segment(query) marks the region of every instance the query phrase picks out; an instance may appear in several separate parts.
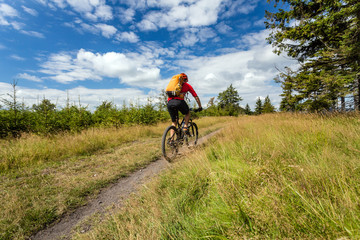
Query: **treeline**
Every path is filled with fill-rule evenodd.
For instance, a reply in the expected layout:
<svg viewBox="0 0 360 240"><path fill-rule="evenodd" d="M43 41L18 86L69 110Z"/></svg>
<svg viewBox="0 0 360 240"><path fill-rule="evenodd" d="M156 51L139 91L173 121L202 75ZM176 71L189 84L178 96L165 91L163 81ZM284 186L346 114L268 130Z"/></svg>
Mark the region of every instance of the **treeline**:
<svg viewBox="0 0 360 240"><path fill-rule="evenodd" d="M273 2L276 12L266 12L266 27L272 31L267 41L274 46L276 54L285 53L299 63L299 67L295 69L288 67L274 80L282 84L283 91L280 111L303 111L346 110L360 110L360 4L359 0L312 1L302 0L297 1L287 0L267 0Z"/></svg>
<svg viewBox="0 0 360 240"><path fill-rule="evenodd" d="M30 107L25 105L23 102L19 102L17 96L16 84L14 81L12 94L8 94L8 100L3 98L1 100L4 106L0 106L0 138L9 137L18 137L23 133L52 134L66 131L73 132L77 132L92 127L120 127L124 125L139 124L152 124L169 118L167 110L162 107L152 103L151 99L144 105L136 104L124 105L119 108L114 103L105 101L100 104L93 112L89 110L87 106L82 106L80 102L78 105L68 103L64 108L59 108L49 100L44 98L41 102Z"/></svg>
<svg viewBox="0 0 360 240"><path fill-rule="evenodd" d="M2 138L10 136L14 137L18 137L23 133L52 134L66 131L73 132L77 132L92 127L120 127L124 125L139 124L151 124L168 119L168 115L167 111L157 109L156 106L149 101L146 105L137 105L123 106L120 108L116 107L112 102L103 102L93 113L86 107L73 105L69 105L59 110L55 104L51 103L49 99L43 99L40 103L27 108L24 104L10 106L12 108L0 110L0 137Z"/></svg>
<svg viewBox="0 0 360 240"><path fill-rule="evenodd" d="M77 104L70 104L68 100L65 107L60 108L49 100L45 98L30 107L18 101L17 95L16 82L13 82L13 92L9 94L7 99L0 99L3 105L0 105L0 138L13 137L19 137L24 133L33 133L43 135L54 134L62 132L76 132L93 127L119 127L137 124L154 124L163 121L169 121L170 117L167 108L167 97L164 90L156 100L149 98L145 105L135 104L125 105L118 107L112 102L105 101L96 107L94 111L90 111L87 106L83 106L80 102ZM196 113L192 112L196 116L236 116L240 114L246 114L250 115L274 112L275 108L271 103L269 97L266 97L263 104L259 97L253 112L247 103L245 109L239 105L242 100L237 91L231 84L226 90L222 92L216 97L211 98L204 111ZM196 108L196 105L192 106L190 101L190 107Z"/></svg>
<svg viewBox="0 0 360 240"><path fill-rule="evenodd" d="M231 84L226 90L220 93L216 99L215 97L211 98L208 104L208 108L206 110L203 114L209 116L236 116L240 114L253 115L259 115L265 113L272 113L276 111L276 110L268 95L263 101L259 98L257 99L254 110L253 112L248 104L246 104L245 108L241 107L240 103L243 99L239 95L236 89Z"/></svg>

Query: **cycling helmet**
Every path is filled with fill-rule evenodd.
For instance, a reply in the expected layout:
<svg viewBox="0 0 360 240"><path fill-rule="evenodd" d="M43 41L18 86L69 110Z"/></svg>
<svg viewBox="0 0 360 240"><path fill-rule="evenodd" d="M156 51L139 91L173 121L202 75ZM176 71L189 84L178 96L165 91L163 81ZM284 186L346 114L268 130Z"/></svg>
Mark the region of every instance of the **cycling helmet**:
<svg viewBox="0 0 360 240"><path fill-rule="evenodd" d="M188 78L186 74L185 73L181 73L180 75L184 81L184 82L188 82Z"/></svg>

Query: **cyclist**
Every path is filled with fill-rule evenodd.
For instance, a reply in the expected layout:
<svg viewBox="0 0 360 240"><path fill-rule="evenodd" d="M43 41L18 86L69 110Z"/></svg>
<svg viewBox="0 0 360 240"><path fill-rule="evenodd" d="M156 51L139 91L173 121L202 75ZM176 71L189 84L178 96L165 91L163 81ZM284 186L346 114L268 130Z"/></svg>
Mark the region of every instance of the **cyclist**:
<svg viewBox="0 0 360 240"><path fill-rule="evenodd" d="M186 95L189 91L195 99L197 103L199 108L198 110L200 111L202 110L202 106L199 98L193 88L189 83L188 85L188 78L186 74L185 73L181 73L180 75L184 81L183 86L182 84L181 92L180 96L169 96L167 105L168 111L171 117L172 125L176 127L178 116L178 111L180 111L184 116L185 114L185 122L183 127L183 131L188 134L188 124L190 117L190 111L188 106L184 99L185 93Z"/></svg>

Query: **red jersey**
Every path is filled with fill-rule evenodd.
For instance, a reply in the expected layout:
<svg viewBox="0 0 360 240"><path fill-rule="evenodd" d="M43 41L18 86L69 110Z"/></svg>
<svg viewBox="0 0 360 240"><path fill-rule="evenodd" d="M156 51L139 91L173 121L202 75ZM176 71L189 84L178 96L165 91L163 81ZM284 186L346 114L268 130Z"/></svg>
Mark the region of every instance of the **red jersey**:
<svg viewBox="0 0 360 240"><path fill-rule="evenodd" d="M191 85L187 83L183 83L181 91L181 94L185 95L188 91L189 92L191 93L193 97L197 97L197 93L196 93ZM169 101L173 99L184 100L184 97L180 98L182 97L169 97L168 100Z"/></svg>

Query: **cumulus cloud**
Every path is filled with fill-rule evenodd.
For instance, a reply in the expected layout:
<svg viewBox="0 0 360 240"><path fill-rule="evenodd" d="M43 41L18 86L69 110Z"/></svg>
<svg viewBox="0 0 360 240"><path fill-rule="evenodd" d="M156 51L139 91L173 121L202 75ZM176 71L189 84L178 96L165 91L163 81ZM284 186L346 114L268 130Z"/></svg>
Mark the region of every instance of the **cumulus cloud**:
<svg viewBox="0 0 360 240"><path fill-rule="evenodd" d="M154 1L147 3L151 6L163 7L158 11L152 11L146 14L143 19L138 25L139 28L143 30L153 30L157 28L166 28L170 30L174 30L178 28L196 27L207 26L216 23L220 9L221 0L201 0L197 1L171 1L167 4L163 1L156 2Z"/></svg>
<svg viewBox="0 0 360 240"><path fill-rule="evenodd" d="M67 83L77 81L90 80L99 81L106 77L113 78L118 78L121 82L132 86L153 88L156 81L160 79L160 69L156 66L155 62L142 56L139 54L126 54L114 52L103 53L95 53L81 49L78 52L75 57L72 55L67 53L53 54L47 62L43 63L40 72L49 75L49 78L61 83Z"/></svg>
<svg viewBox="0 0 360 240"><path fill-rule="evenodd" d="M139 41L139 37L133 32L122 32L117 34L116 39L117 40L121 42L128 42L135 43Z"/></svg>
<svg viewBox="0 0 360 240"><path fill-rule="evenodd" d="M124 24L131 22L134 20L135 13L136 13L134 9L128 8L127 9L119 7L118 9L117 7L117 16L120 21Z"/></svg>
<svg viewBox="0 0 360 240"><path fill-rule="evenodd" d="M209 26L217 23L219 19L227 18L239 14L248 14L253 11L260 0L200 0L196 1L192 0L148 0L146 5L140 4L144 1L135 1L137 4L128 4L132 9L140 6L143 8L147 7L152 8L157 8L160 10L154 10L147 13L137 25L140 30L149 31L153 31L162 28L166 28L171 31L179 28L200 27ZM230 30L227 28L220 28L220 31L225 31Z"/></svg>
<svg viewBox="0 0 360 240"><path fill-rule="evenodd" d="M274 83L273 79L278 73L275 66L281 68L295 63L294 62L281 56L274 54L270 45L267 45L264 36L267 34L265 30L256 34L252 34L245 37L241 41L248 43L248 49L244 50L239 50L211 57L192 57L188 59L178 61L179 65L188 70L189 82L201 93L207 95L216 95L227 88L231 84L236 88L241 96L250 104L254 105L257 97L261 96L265 98L268 94L276 104L280 102L279 94L281 93L281 88Z"/></svg>
<svg viewBox="0 0 360 240"><path fill-rule="evenodd" d="M139 89L131 88L95 89L89 89L81 86L66 90L62 90L47 88L42 89L26 88L17 85L17 97L20 99L24 99L26 105L31 106L34 104L38 104L41 99L45 98L56 104L60 109L66 106L68 97L70 104L79 105L79 97L81 106L88 106L88 110L95 110L95 107L99 106L103 101L110 101L120 107L123 103L128 104L132 102L142 104L146 103L148 95ZM0 96L6 99L8 98L7 94L13 91L11 84L0 82Z"/></svg>
<svg viewBox="0 0 360 240"><path fill-rule="evenodd" d="M117 31L117 29L113 26L106 24L96 24L95 27L100 30L101 34L105 37L108 38L112 38L110 37L114 36Z"/></svg>

